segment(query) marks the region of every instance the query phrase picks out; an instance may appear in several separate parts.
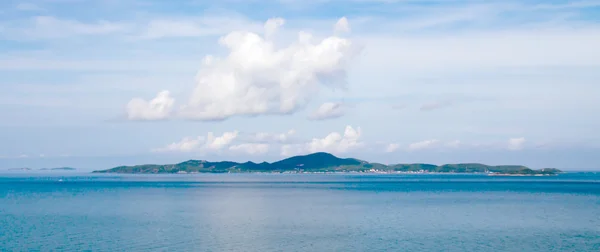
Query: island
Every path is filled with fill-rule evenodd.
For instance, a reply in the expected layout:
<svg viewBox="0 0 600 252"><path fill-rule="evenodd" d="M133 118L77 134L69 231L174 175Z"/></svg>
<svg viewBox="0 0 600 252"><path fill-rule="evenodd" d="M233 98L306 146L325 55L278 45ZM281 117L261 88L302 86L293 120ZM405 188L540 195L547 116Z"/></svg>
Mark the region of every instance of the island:
<svg viewBox="0 0 600 252"><path fill-rule="evenodd" d="M56 168L42 168L39 170L48 171L75 171L76 169L77 168L67 167L60 167Z"/></svg>
<svg viewBox="0 0 600 252"><path fill-rule="evenodd" d="M43 168L37 169L40 171L73 171L77 170L76 168L68 167L59 167L55 168ZM34 169L25 167L23 168L10 168L7 170L12 171L34 171Z"/></svg>
<svg viewBox="0 0 600 252"><path fill-rule="evenodd" d="M517 176L554 175L562 171L551 168L536 170L520 165L507 165L493 166L475 163L449 164L442 165L424 164L395 164L387 165L379 163L374 163L352 158L339 158L329 153L319 152L311 154L291 157L272 163L264 162L260 163L250 162L241 163L229 161L212 162L204 160L190 160L175 164L151 164L128 166L121 166L105 170L94 171L94 173L116 173L139 174L176 174L199 173L253 173L257 172L268 173L321 173L344 172L375 173L482 173L492 175Z"/></svg>
<svg viewBox="0 0 600 252"><path fill-rule="evenodd" d="M30 171L33 169L24 167L22 168L9 168L8 171Z"/></svg>

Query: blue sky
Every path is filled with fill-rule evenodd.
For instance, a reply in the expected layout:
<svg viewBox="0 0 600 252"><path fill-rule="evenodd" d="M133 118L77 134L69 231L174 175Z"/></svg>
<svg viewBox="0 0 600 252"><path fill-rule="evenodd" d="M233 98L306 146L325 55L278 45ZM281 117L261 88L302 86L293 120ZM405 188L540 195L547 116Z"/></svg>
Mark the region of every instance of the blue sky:
<svg viewBox="0 0 600 252"><path fill-rule="evenodd" d="M600 1L508 1L448 0L414 1L372 0L187 1L48 0L0 2L0 109L0 168L74 166L84 169L99 169L124 164L179 162L186 159L269 161L320 150L385 163L425 162L430 163L482 162L492 164L524 164L535 168L600 169L600 119L600 23Z"/></svg>

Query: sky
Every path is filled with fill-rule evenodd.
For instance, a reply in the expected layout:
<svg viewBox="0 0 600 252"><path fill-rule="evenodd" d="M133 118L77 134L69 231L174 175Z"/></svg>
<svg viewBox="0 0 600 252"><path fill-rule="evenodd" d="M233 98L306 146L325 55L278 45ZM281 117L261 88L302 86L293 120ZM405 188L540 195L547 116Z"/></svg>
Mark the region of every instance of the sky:
<svg viewBox="0 0 600 252"><path fill-rule="evenodd" d="M295 155L324 151L342 157L353 157L380 163L452 163L521 164L536 168L554 167L569 170L600 170L600 1L476 0L248 0L207 1L203 0L3 0L0 6L0 169L24 167L36 168L68 166L89 170L148 163L173 163L191 159L247 161L272 161Z"/></svg>

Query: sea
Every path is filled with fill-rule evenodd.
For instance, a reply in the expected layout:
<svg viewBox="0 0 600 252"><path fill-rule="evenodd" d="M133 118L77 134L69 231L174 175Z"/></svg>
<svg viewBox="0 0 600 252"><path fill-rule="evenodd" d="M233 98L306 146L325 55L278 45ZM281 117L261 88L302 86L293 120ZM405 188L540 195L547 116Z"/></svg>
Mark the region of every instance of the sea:
<svg viewBox="0 0 600 252"><path fill-rule="evenodd" d="M386 174L214 174L124 175L72 173L24 173L0 172L0 251L384 251L600 251L600 173L571 173L542 177L502 177L479 175L424 174L420 175Z"/></svg>

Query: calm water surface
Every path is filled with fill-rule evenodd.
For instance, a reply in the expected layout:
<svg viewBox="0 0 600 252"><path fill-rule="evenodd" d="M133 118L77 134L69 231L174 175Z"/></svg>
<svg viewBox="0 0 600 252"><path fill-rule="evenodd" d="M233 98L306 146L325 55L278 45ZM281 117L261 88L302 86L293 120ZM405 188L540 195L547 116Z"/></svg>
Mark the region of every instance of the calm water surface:
<svg viewBox="0 0 600 252"><path fill-rule="evenodd" d="M476 175L277 175L262 174L182 175L108 175L45 173L41 174L3 173L0 177L0 251L287 251L600 251L600 173L574 173L551 177L492 177Z"/></svg>

